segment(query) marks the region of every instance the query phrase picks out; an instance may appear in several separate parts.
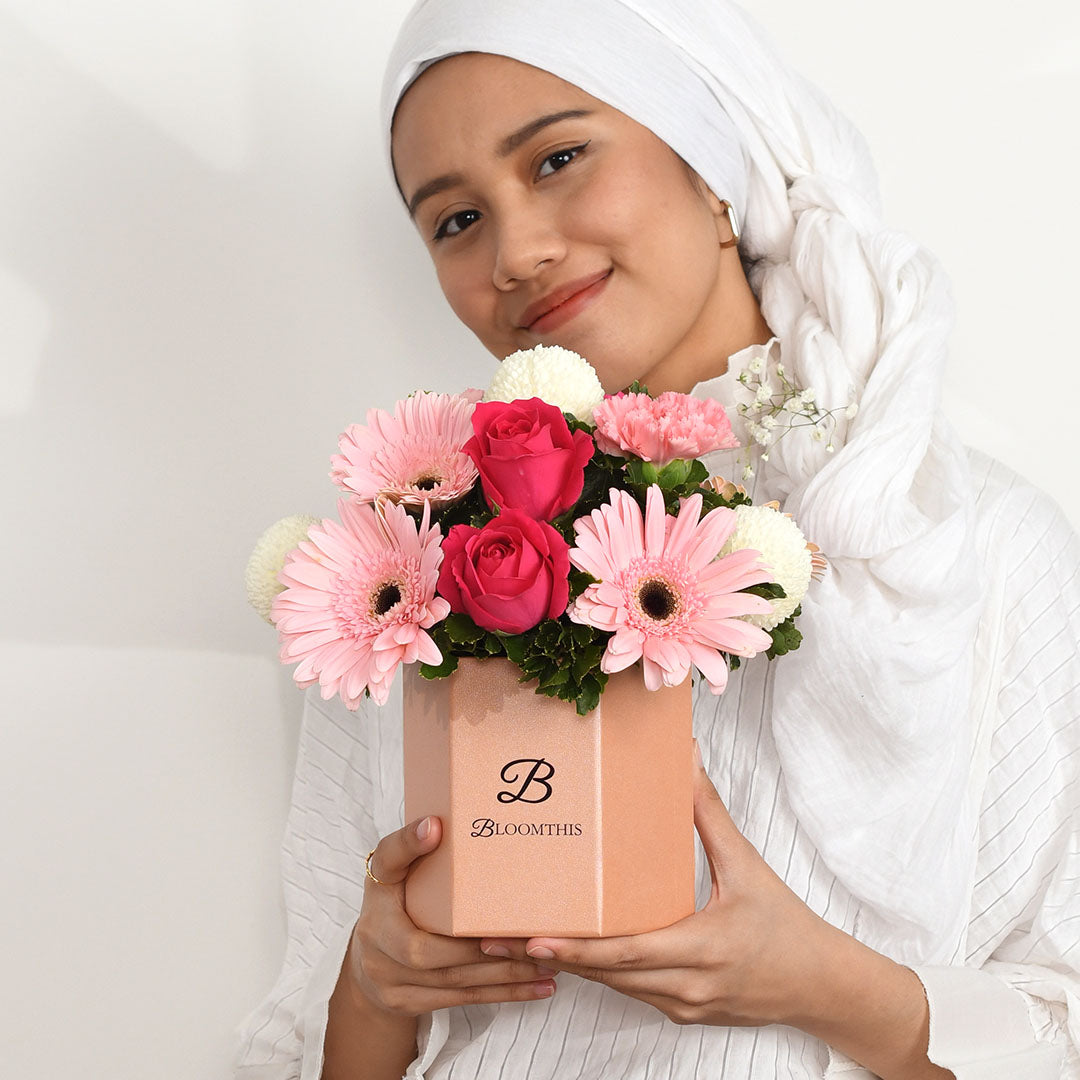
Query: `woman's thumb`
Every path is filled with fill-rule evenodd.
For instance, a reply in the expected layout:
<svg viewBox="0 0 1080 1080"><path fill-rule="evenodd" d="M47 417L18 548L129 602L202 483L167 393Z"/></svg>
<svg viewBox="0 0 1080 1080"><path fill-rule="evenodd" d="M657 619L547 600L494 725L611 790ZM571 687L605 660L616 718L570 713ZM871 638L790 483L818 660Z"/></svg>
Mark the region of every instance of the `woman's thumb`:
<svg viewBox="0 0 1080 1080"><path fill-rule="evenodd" d="M694 766L694 822L714 874L718 874L724 861L724 856L732 844L742 839L740 834L704 767L696 738L693 742Z"/></svg>
<svg viewBox="0 0 1080 1080"><path fill-rule="evenodd" d="M384 837L377 846L369 859L368 867L372 876L381 884L395 885L404 881L413 862L436 848L441 840L441 822L438 817L428 816L412 823Z"/></svg>

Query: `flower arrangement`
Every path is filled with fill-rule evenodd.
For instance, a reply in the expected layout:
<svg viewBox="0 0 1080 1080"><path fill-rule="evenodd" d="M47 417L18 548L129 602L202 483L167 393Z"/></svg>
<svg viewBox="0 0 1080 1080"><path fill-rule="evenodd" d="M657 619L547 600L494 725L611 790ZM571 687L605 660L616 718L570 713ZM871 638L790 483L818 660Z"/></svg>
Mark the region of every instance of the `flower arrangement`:
<svg viewBox="0 0 1080 1080"><path fill-rule="evenodd" d="M654 397L639 385L605 397L595 372L583 358L562 348L540 347L506 357L489 391L453 395L416 392L390 412L372 408L364 425L352 425L342 434L329 476L343 490L338 521L294 518L267 530L246 572L249 596L279 632L281 661L297 664L293 677L302 688L318 683L325 699L337 694L354 710L365 694L384 704L399 665L416 663L430 680L451 675L462 657L507 657L536 692L573 702L582 716L596 707L609 675L639 662L648 689L677 685L695 668L717 694L741 659L764 652L771 658L797 648L801 638L793 620L820 557L778 505L752 506L744 490L709 475L700 455L738 445L721 405L670 392Z"/></svg>

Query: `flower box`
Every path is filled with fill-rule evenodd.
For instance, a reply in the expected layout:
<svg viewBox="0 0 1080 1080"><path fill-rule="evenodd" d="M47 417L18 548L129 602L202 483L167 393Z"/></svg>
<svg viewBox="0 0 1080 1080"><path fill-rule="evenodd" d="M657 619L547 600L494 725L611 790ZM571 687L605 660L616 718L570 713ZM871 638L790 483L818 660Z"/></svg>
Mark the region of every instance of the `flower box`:
<svg viewBox="0 0 1080 1080"><path fill-rule="evenodd" d="M608 396L586 359L557 347L540 346L506 357L489 392L415 393L342 432L330 475L344 491L337 520L294 517L263 536L245 572L252 603L278 628L281 661L296 664L294 679L356 710L365 696L385 706L400 667L405 681L405 802L409 820L433 813L443 820L443 842L415 866L406 886L407 909L419 926L447 935L606 936L658 929L693 912L693 856L690 673L694 667L715 694L723 693L731 667L764 651L771 658L799 647L798 608L818 562L799 529L775 504L753 507L745 491L711 474L701 456L739 445L721 404L667 391L654 398L638 385Z"/></svg>
<svg viewBox="0 0 1080 1080"><path fill-rule="evenodd" d="M676 922L694 911L691 682L649 692L636 668L612 675L597 708L582 718L572 704L536 694L532 686L520 684L521 669L506 659L464 659L450 678L428 681L413 666L404 671L404 751L406 820L436 814L444 825L441 845L415 865L406 883L406 910L417 925L431 932L456 936L609 936L644 932Z"/></svg>

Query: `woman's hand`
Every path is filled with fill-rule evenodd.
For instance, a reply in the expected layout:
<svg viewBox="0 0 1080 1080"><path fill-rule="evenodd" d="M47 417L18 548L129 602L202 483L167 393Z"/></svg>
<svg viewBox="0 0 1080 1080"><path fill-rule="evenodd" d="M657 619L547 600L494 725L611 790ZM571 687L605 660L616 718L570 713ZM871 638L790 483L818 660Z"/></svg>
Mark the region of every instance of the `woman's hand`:
<svg viewBox="0 0 1080 1080"><path fill-rule="evenodd" d="M414 861L438 847L441 837L441 821L431 816L382 838L370 860L371 872L382 884L367 880L361 911L355 925L344 965L362 1005L401 1016L415 1016L451 1006L541 999L554 993L553 970L528 957L520 959L490 959L480 951L478 939L448 937L424 932L413 923L404 909L404 883Z"/></svg>
<svg viewBox="0 0 1080 1080"><path fill-rule="evenodd" d="M817 916L792 892L737 829L702 766L695 744L696 769L694 815L712 876L712 894L703 908L668 928L637 935L597 939L483 939L480 946L488 956L532 958L605 985L653 1005L675 1023L744 1026L778 1023L799 1027L818 1036L885 1078L952 1076L927 1062L927 1007L921 984L913 973L864 946Z"/></svg>
<svg viewBox="0 0 1080 1080"><path fill-rule="evenodd" d="M704 908L665 929L631 936L596 939L532 938L528 942L482 939L481 946L487 955L533 958L606 985L652 1004L676 1023L739 1026L789 1022L801 1012L818 982L822 957L833 930L794 895L737 829L701 765L696 767L695 820L712 872L712 893Z"/></svg>

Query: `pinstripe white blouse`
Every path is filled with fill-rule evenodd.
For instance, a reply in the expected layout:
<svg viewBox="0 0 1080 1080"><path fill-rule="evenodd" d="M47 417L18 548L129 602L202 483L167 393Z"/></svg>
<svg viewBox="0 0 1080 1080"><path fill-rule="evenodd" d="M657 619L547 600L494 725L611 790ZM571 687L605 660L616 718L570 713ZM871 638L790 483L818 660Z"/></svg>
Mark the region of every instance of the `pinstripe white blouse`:
<svg viewBox="0 0 1080 1080"><path fill-rule="evenodd" d="M970 459L977 491L978 553L987 575L989 598L975 644L996 676L972 746L969 794L980 805L968 918L949 967L915 968L927 989L931 1012L931 1058L963 1080L1080 1079L1080 543L1054 502L999 464L974 452ZM306 697L290 813L281 857L288 918L287 941L281 975L266 997L238 1028L237 1080L319 1080L329 998L363 897L364 857L381 836L403 825L400 690L381 711L367 703L355 715L312 689ZM543 1001L448 1009L421 1019L418 1056L406 1076L431 1080L593 1080L629 1077L637 1080L869 1078L871 1074L795 1028L676 1026L651 1006L563 972L553 997ZM834 877L806 836L788 803L769 722L772 666L762 657L744 664L718 699L699 686L695 692L694 727L707 769L740 829L795 892L823 918L858 937L860 904ZM698 906L708 895L711 881L698 844Z"/></svg>

